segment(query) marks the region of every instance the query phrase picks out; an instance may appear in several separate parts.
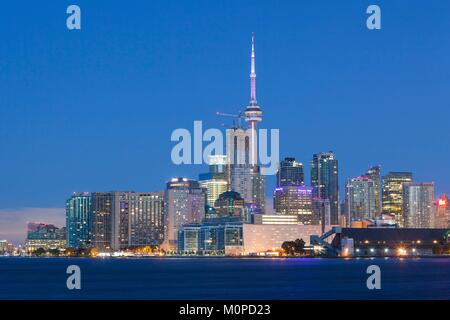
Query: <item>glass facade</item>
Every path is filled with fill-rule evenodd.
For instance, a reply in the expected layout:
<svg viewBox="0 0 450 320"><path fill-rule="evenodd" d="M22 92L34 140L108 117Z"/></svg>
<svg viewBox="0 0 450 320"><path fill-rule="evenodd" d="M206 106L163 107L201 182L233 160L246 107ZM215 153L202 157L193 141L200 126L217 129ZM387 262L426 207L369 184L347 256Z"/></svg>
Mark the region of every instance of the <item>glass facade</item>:
<svg viewBox="0 0 450 320"><path fill-rule="evenodd" d="M214 207L215 201L220 197L218 196L228 190L227 169L227 157L225 156L214 155L208 157L209 169L209 173L199 174L199 182L201 186L207 190L207 203L209 207Z"/></svg>
<svg viewBox="0 0 450 320"><path fill-rule="evenodd" d="M350 226L352 221L357 221L367 219L371 219L375 218L375 206L374 183L370 177L366 176L362 176L349 180L346 184L346 204L347 222Z"/></svg>
<svg viewBox="0 0 450 320"><path fill-rule="evenodd" d="M184 225L178 232L178 252L186 254L225 254L225 250L227 246L242 246L243 242L242 237L242 223L236 218L218 218L199 224L192 224Z"/></svg>
<svg viewBox="0 0 450 320"><path fill-rule="evenodd" d="M405 184L403 187L403 198L404 226L408 228L433 228L434 210L434 183L430 182L431 183L423 183Z"/></svg>
<svg viewBox="0 0 450 320"><path fill-rule="evenodd" d="M277 187L290 186L294 185L295 186L299 186L304 185L304 177L303 164L298 162L292 157L287 157L282 161L280 162L279 169L277 173Z"/></svg>
<svg viewBox="0 0 450 320"><path fill-rule="evenodd" d="M25 245L25 248L28 253L31 253L40 248L46 250L57 249L61 250L65 249L67 244L66 239L66 228L58 228L52 224L38 223L28 223L27 228L27 237Z"/></svg>
<svg viewBox="0 0 450 320"><path fill-rule="evenodd" d="M375 216L377 217L381 216L382 211L381 202L381 167L379 166L373 166L367 170L365 175L369 177L373 181L374 189L374 204Z"/></svg>
<svg viewBox="0 0 450 320"><path fill-rule="evenodd" d="M73 194L71 198L66 201L66 217L67 239L67 246L70 248L81 248L89 245L91 237L91 214L92 210L91 205L91 196L87 193L83 193L79 194Z"/></svg>
<svg viewBox="0 0 450 320"><path fill-rule="evenodd" d="M339 194L338 171L338 161L335 157L334 153L330 151L325 153L314 154L311 163L311 186L314 187L314 197L323 200L328 199L330 204L330 216L331 224L336 225L339 221Z"/></svg>
<svg viewBox="0 0 450 320"><path fill-rule="evenodd" d="M411 172L391 172L382 178L382 213L385 214L394 216L399 225L403 227L404 225L403 200L403 188L404 184L412 183L413 176Z"/></svg>
<svg viewBox="0 0 450 320"><path fill-rule="evenodd" d="M113 203L114 197L112 193L93 192L92 195L92 213L91 217L92 235L92 245L102 251L107 251L119 248L114 248L113 238L114 218Z"/></svg>

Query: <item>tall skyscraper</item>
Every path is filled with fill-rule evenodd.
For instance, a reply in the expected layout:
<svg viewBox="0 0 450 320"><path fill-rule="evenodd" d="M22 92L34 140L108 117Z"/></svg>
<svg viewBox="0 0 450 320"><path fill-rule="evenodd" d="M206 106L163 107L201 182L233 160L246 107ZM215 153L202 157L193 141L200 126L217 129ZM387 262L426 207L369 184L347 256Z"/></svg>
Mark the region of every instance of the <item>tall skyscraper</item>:
<svg viewBox="0 0 450 320"><path fill-rule="evenodd" d="M219 195L227 191L228 191L227 166L227 156L217 155L209 156L209 173L204 173L199 175L199 182L201 186L207 190L207 203L209 207L214 207L216 201L219 197Z"/></svg>
<svg viewBox="0 0 450 320"><path fill-rule="evenodd" d="M162 244L164 237L164 192L153 192L145 193L129 192L119 206L122 208L127 208L129 220L129 235L123 239L128 239L122 244L126 247L130 247L152 245L158 245Z"/></svg>
<svg viewBox="0 0 450 320"><path fill-rule="evenodd" d="M92 211L91 204L91 197L89 193L79 193L81 194L74 193L66 202L66 220L67 242L67 246L70 248L77 248L89 246L91 238L91 215Z"/></svg>
<svg viewBox="0 0 450 320"><path fill-rule="evenodd" d="M165 194L165 206L166 210L165 221L165 234L163 246L164 250L175 250L177 246L177 233L183 224L200 223L205 218L206 195L206 189L202 188L197 181L184 178L175 178L167 183L167 188Z"/></svg>
<svg viewBox="0 0 450 320"><path fill-rule="evenodd" d="M315 198L322 200L328 199L330 204L330 223L334 225L339 224L339 195L338 172L338 161L335 157L334 153L331 151L329 152L314 154L311 164L311 186L314 187L314 194Z"/></svg>
<svg viewBox="0 0 450 320"><path fill-rule="evenodd" d="M381 204L381 166L372 166L367 170L365 175L369 177L370 177L373 182L374 188L374 212L376 217L382 216L381 215L382 211Z"/></svg>
<svg viewBox="0 0 450 320"><path fill-rule="evenodd" d="M164 192L144 193L129 191L114 191L112 192L93 192L90 197L90 209L88 223L90 229L89 236L89 244L103 252L115 251L124 249L135 246L153 245L157 245L162 243L164 235ZM74 214L75 210L76 201L88 201L88 195L75 195L68 200L67 219L74 220L73 216L78 216ZM69 225L68 232L69 237L72 237L73 231L80 224L76 220ZM73 246L80 247L80 244Z"/></svg>
<svg viewBox="0 0 450 320"><path fill-rule="evenodd" d="M433 181L428 183L411 183L403 185L403 198L404 226L408 228L430 228L433 226L434 214L434 185Z"/></svg>
<svg viewBox="0 0 450 320"><path fill-rule="evenodd" d="M403 185L412 183L413 178L411 172L389 172L388 174L382 177L382 213L385 214L394 216L399 226L404 227L403 199Z"/></svg>
<svg viewBox="0 0 450 320"><path fill-rule="evenodd" d="M304 185L304 177L303 164L298 162L292 157L287 157L282 161L280 162L279 167L277 174L277 187L292 186L299 186Z"/></svg>
<svg viewBox="0 0 450 320"><path fill-rule="evenodd" d="M360 176L349 180L346 184L346 204L347 222L350 226L352 221L357 221L365 219L371 219L375 218L375 208L374 183L370 176Z"/></svg>
<svg viewBox="0 0 450 320"><path fill-rule="evenodd" d="M117 251L125 248L128 246L129 234L129 192L113 191L111 192L92 192L92 221L91 225L92 231L92 245L99 250L104 252Z"/></svg>
<svg viewBox="0 0 450 320"><path fill-rule="evenodd" d="M106 192L94 192L91 194L92 198L91 206L92 205L91 225L92 231L92 246L99 249L101 251L109 251L119 249L119 248L114 247L114 223L115 219L114 204L114 197L112 193Z"/></svg>
<svg viewBox="0 0 450 320"><path fill-rule="evenodd" d="M265 203L265 197L264 190L265 182L264 175L262 175L258 160L257 122L262 121L262 112L256 100L256 77L255 62L254 35L252 34L251 68L250 77L250 102L244 113L245 119L249 127L247 130L238 126L232 129L227 130L227 153L230 171L229 174L229 182L231 191L238 192L243 198L246 204L258 211L264 211Z"/></svg>
<svg viewBox="0 0 450 320"><path fill-rule="evenodd" d="M287 186L277 187L274 193L274 209L277 214L288 215L296 215L300 224L318 224L320 223L313 213L313 187L289 185Z"/></svg>
<svg viewBox="0 0 450 320"><path fill-rule="evenodd" d="M445 194L443 195L437 199L435 206L436 206L435 212L434 225L435 228L450 228L450 204L448 196Z"/></svg>

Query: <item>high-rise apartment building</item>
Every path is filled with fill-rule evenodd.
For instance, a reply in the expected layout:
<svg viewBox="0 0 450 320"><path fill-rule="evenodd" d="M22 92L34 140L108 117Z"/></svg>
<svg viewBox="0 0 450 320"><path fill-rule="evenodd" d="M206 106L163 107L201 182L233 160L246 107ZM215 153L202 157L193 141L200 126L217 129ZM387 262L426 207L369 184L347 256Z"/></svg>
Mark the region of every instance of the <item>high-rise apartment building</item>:
<svg viewBox="0 0 450 320"><path fill-rule="evenodd" d="M444 195L438 198L435 204L435 209L434 228L450 228L450 204L448 196L445 193Z"/></svg>
<svg viewBox="0 0 450 320"><path fill-rule="evenodd" d="M91 197L89 193L79 193L81 194L74 193L66 202L66 220L67 242L67 246L70 248L80 248L89 246L91 238L91 215L92 211L91 204Z"/></svg>
<svg viewBox="0 0 450 320"><path fill-rule="evenodd" d="M381 202L381 166L372 166L367 170L365 175L369 177L373 181L374 191L374 212L376 217L382 216L381 215L382 211Z"/></svg>
<svg viewBox="0 0 450 320"><path fill-rule="evenodd" d="M313 213L313 188L311 187L299 185L299 186L292 185L288 186L277 187L274 193L274 209L277 214L288 215L296 215L300 224L319 224L319 221Z"/></svg>
<svg viewBox="0 0 450 320"><path fill-rule="evenodd" d="M404 184L408 184L412 183L413 178L411 172L389 172L388 174L382 177L382 213L385 214L394 216L399 226L404 227L403 199L403 188Z"/></svg>
<svg viewBox="0 0 450 320"><path fill-rule="evenodd" d="M163 248L166 250L175 250L177 246L177 232L184 224L201 223L205 216L206 196L206 189L202 188L198 181L185 178L174 178L167 183L167 187L165 193L165 232Z"/></svg>
<svg viewBox="0 0 450 320"><path fill-rule="evenodd" d="M69 247L82 247L87 244L104 252L114 251L136 246L157 245L162 243L164 235L164 192L152 192L146 193L122 191L115 191L111 192L95 192L90 195L86 194L74 194L67 202L67 219Z"/></svg>
<svg viewBox="0 0 450 320"><path fill-rule="evenodd" d="M338 170L338 161L335 157L334 152L329 152L314 154L311 163L311 186L314 187L314 197L323 200L329 200L330 208L330 223L334 225L339 224L339 193Z"/></svg>
<svg viewBox="0 0 450 320"><path fill-rule="evenodd" d="M141 193L129 192L126 200L129 203L121 203L121 207L127 207L129 211L129 230L128 239L126 243L126 247L131 247L153 245L161 245L164 239L164 211L165 205L164 196L164 192L157 192Z"/></svg>
<svg viewBox="0 0 450 320"><path fill-rule="evenodd" d="M360 176L347 181L346 186L346 205L347 223L351 224L351 222L356 221L367 219L371 219L375 218L375 202L374 181L368 176Z"/></svg>
<svg viewBox="0 0 450 320"><path fill-rule="evenodd" d="M403 204L404 222L404 226L408 228L430 228L433 226L434 218L434 182L429 182L427 183L414 183L404 184L403 189Z"/></svg>
<svg viewBox="0 0 450 320"><path fill-rule="evenodd" d="M110 192L94 192L90 195L92 196L91 204L92 208L91 221L91 228L92 246L102 251L118 250L119 248L115 241L115 224L117 213L114 209L114 194Z"/></svg>

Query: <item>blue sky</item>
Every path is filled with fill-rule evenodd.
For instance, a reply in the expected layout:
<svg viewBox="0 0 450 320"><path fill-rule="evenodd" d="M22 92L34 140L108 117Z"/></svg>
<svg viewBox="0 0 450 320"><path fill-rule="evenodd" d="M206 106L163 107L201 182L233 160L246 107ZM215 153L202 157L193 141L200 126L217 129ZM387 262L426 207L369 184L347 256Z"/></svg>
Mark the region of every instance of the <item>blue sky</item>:
<svg viewBox="0 0 450 320"><path fill-rule="evenodd" d="M176 166L171 163L171 132L177 128L193 129L193 120L203 120L205 128L218 126L227 119L216 118L215 111L234 112L244 109L249 99L249 60L251 31L256 33L257 100L263 109L264 117L261 128L280 128L281 156L291 155L303 162L309 179L309 162L314 152L334 150L340 162L341 191L346 178L361 174L371 164L382 164L382 171L412 171L416 181L435 181L437 193L450 192L449 104L450 92L450 3L442 1L201 1L8 1L2 1L0 19L0 209L41 208L63 208L67 197L74 191L134 190L141 191L162 190L170 177L183 175L194 178L207 168L203 166ZM65 27L66 9L69 4L79 4L82 12L82 31L70 31ZM366 27L366 7L377 3L382 9L382 31L369 31ZM274 186L274 178L268 178L268 195ZM45 220L45 215L40 214L35 220Z"/></svg>

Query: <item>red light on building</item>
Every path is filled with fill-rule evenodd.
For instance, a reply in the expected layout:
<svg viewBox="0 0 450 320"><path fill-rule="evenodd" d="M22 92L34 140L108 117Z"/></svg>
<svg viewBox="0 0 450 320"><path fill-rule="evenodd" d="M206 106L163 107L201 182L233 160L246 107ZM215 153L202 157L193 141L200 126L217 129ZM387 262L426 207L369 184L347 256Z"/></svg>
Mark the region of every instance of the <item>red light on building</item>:
<svg viewBox="0 0 450 320"><path fill-rule="evenodd" d="M443 207L447 206L447 203L446 199L442 198L438 200L438 206Z"/></svg>

